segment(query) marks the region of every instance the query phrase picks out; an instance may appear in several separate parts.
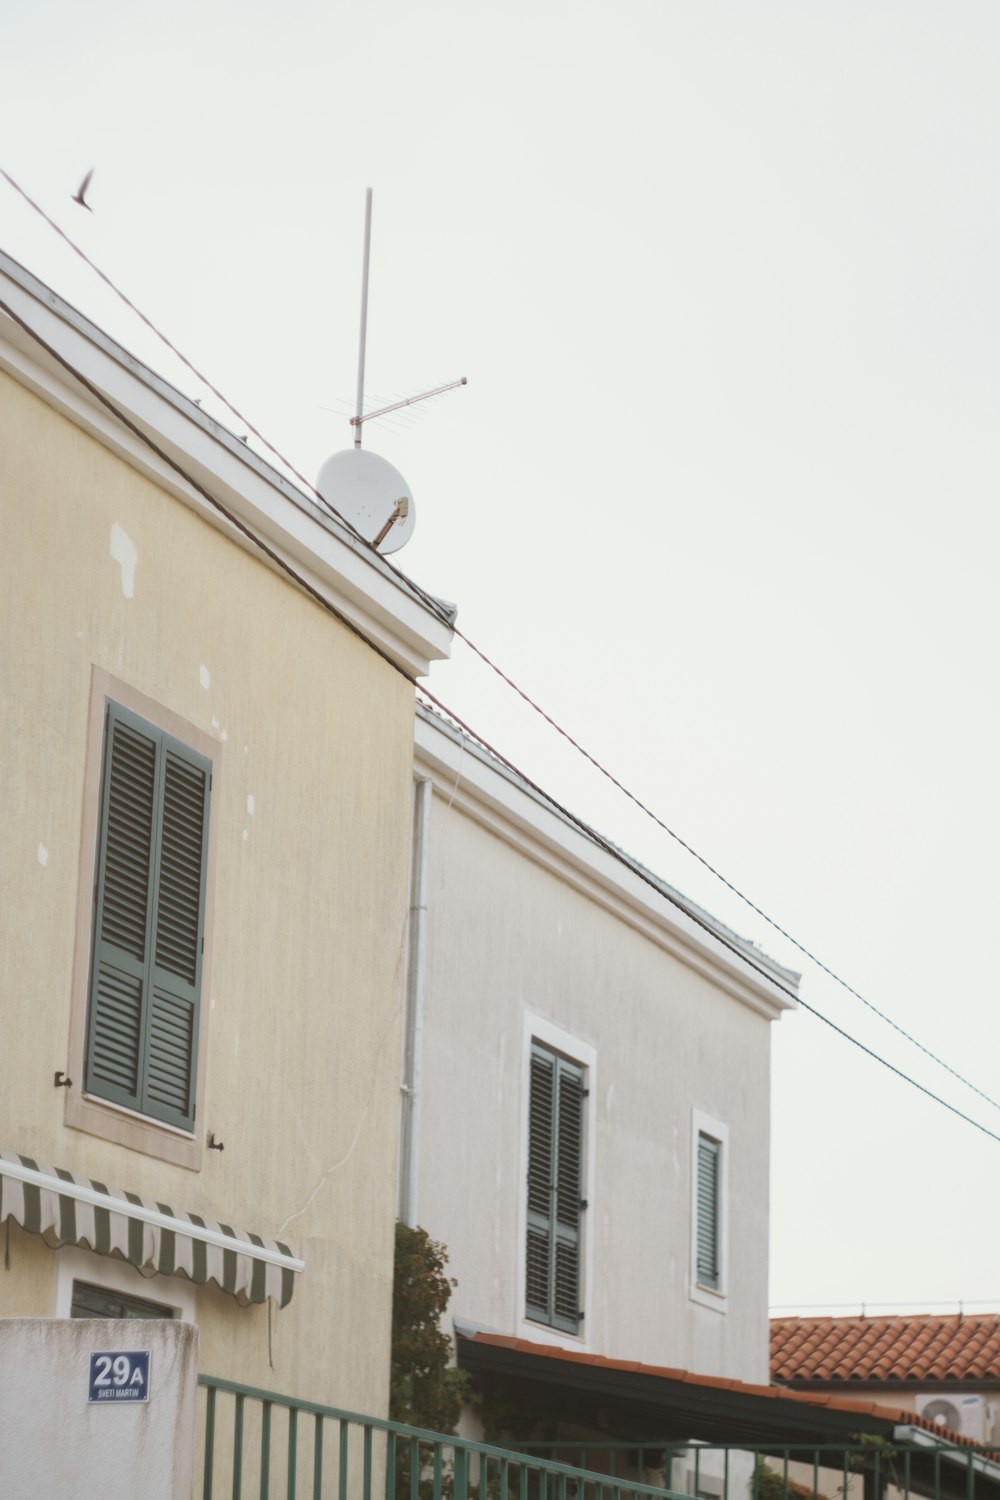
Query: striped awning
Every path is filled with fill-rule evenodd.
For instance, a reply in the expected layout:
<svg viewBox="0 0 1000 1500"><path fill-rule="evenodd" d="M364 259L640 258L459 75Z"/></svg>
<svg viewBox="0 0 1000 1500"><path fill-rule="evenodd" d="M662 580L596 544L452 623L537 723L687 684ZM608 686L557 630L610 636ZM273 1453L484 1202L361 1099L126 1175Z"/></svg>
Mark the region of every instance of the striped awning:
<svg viewBox="0 0 1000 1500"><path fill-rule="evenodd" d="M187 1213L0 1148L0 1223L10 1218L54 1248L63 1245L86 1246L96 1253L122 1258L145 1274L182 1275L198 1285L212 1281L244 1306L271 1298L282 1308L291 1300L295 1276L304 1266L286 1244Z"/></svg>

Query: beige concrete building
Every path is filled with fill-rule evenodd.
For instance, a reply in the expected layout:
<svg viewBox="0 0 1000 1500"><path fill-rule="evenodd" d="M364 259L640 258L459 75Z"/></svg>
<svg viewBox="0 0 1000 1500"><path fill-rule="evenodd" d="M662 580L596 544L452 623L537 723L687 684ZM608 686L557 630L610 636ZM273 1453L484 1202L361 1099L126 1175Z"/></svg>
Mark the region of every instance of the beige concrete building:
<svg viewBox="0 0 1000 1500"><path fill-rule="evenodd" d="M0 992L4 1016L0 1108L0 1316L171 1314L198 1321L203 1371L373 1414L386 1410L399 1077L409 867L414 680L450 649L449 614L416 597L384 562L238 440L10 261L0 257L0 760L5 833L0 843Z"/></svg>
<svg viewBox="0 0 1000 1500"><path fill-rule="evenodd" d="M516 1339L525 1360L534 1346L596 1359L641 1362L763 1385L769 1376L767 1306L770 1025L793 1003L798 979L633 862L622 863L446 722L421 708L416 731L416 819L412 954L401 1163L401 1215L446 1245L457 1284L449 1311L460 1331L459 1356L487 1377L494 1354L499 1368ZM588 1402L567 1389L564 1406L586 1427ZM589 1418L608 1417L607 1391L593 1401Z"/></svg>

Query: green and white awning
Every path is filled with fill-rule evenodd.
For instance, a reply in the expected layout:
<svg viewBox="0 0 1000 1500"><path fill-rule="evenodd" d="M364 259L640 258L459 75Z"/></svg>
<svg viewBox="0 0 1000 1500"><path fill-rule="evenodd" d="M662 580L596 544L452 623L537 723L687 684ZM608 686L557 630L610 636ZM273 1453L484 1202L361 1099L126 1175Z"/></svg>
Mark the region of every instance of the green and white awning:
<svg viewBox="0 0 1000 1500"><path fill-rule="evenodd" d="M145 1274L182 1275L198 1285L213 1281L243 1306L272 1299L282 1308L291 1300L295 1277L305 1266L284 1243L189 1214L0 1148L0 1223L11 1217L26 1231L40 1235L48 1246L83 1245L100 1254L122 1258Z"/></svg>

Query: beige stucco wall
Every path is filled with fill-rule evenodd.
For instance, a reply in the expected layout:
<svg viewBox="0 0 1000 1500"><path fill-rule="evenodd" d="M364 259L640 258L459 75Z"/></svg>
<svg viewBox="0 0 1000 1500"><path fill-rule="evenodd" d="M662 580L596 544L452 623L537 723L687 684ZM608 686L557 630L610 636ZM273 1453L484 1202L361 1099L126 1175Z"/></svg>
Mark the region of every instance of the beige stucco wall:
<svg viewBox="0 0 1000 1500"><path fill-rule="evenodd" d="M457 1284L448 1313L494 1331L552 1343L550 1329L522 1322L517 1285L524 1189L521 1147L527 1080L523 1054L527 1012L557 1026L597 1053L589 1153L594 1190L584 1217L589 1267L581 1345L598 1354L759 1381L767 1381L767 1238L769 1110L769 1022L447 801L449 791L433 799L430 836L429 948L424 1032L417 1221L447 1246ZM724 1122L729 1132L729 1286L723 1310L702 1306L689 1297L692 1109Z"/></svg>
<svg viewBox="0 0 1000 1500"><path fill-rule="evenodd" d="M3 769L4 836L0 842L0 990L4 1019L0 1145L187 1210L290 1242L307 1263L289 1307L272 1317L270 1360L267 1309L243 1309L211 1286L197 1293L202 1370L364 1411L385 1410L397 1126L399 1032L409 831L413 695L411 686L346 629L275 573L6 376L0 374L0 758ZM65 1091L53 1087L54 1070L66 1069L89 694L95 665L132 685L219 741L220 775L212 806L217 828L206 1107L196 1129L224 1141L224 1152L206 1151L200 1172L175 1166L64 1126ZM9 1272L0 1268L0 1315L53 1313L58 1253L15 1231ZM134 581L118 559L135 552Z"/></svg>

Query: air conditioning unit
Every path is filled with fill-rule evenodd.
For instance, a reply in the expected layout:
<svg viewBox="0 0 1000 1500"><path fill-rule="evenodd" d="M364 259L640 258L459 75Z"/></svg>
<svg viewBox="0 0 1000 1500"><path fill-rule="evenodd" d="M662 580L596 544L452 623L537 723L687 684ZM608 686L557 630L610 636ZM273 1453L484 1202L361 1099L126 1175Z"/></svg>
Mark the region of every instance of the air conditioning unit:
<svg viewBox="0 0 1000 1500"><path fill-rule="evenodd" d="M916 1397L916 1409L917 1413L941 1428L977 1442L985 1441L985 1426L986 1404L982 1395L958 1395L924 1394Z"/></svg>

